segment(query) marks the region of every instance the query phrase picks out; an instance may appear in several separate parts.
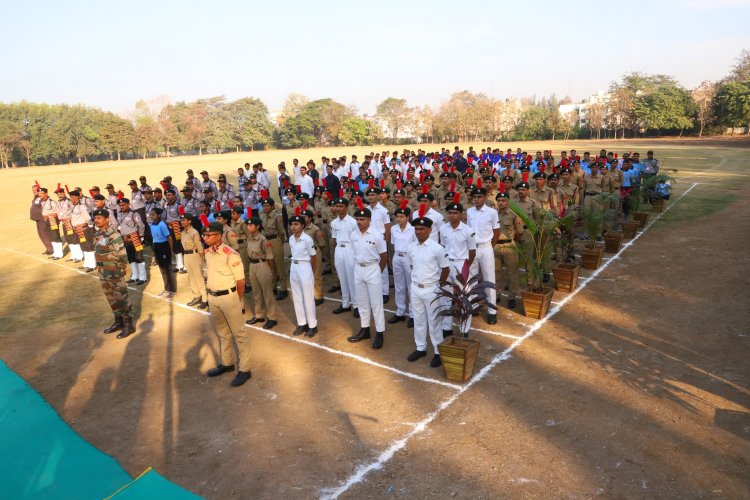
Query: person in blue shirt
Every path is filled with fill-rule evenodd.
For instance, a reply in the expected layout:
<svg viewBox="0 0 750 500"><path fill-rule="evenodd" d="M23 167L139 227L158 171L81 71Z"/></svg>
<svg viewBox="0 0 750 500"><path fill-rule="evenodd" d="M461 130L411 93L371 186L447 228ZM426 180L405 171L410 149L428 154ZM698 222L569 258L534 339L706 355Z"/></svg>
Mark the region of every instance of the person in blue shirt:
<svg viewBox="0 0 750 500"><path fill-rule="evenodd" d="M161 220L162 209L157 207L150 212L150 226L152 238L154 256L161 272L164 284L164 290L160 295L171 299L176 291L176 286L174 274L171 271L172 250L173 242L170 232L165 222Z"/></svg>

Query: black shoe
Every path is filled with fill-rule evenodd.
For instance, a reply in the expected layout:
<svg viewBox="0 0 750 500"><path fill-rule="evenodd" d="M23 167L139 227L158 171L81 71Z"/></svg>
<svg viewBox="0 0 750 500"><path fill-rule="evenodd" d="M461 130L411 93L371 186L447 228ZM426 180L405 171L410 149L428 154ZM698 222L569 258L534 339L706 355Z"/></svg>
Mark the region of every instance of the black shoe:
<svg viewBox="0 0 750 500"><path fill-rule="evenodd" d="M249 325L253 325L260 322L264 322L265 320L265 318L258 318L254 317L244 322Z"/></svg>
<svg viewBox="0 0 750 500"><path fill-rule="evenodd" d="M387 304L389 301L389 295L383 295L383 304Z"/></svg>
<svg viewBox="0 0 750 500"><path fill-rule="evenodd" d="M134 283L138 281L137 279L133 278L130 279L125 282L128 283Z"/></svg>
<svg viewBox="0 0 750 500"><path fill-rule="evenodd" d="M293 332L293 335L297 336L302 334L306 332L308 330L308 326L306 323L305 325L297 326Z"/></svg>
<svg viewBox="0 0 750 500"><path fill-rule="evenodd" d="M431 367L437 367L441 365L442 364L441 359L439 354L434 354L434 355L429 365Z"/></svg>
<svg viewBox="0 0 750 500"><path fill-rule="evenodd" d="M425 357L427 353L424 351L416 350L408 356L407 359L409 362L413 362L417 360L422 357Z"/></svg>
<svg viewBox="0 0 750 500"><path fill-rule="evenodd" d="M239 370L236 375L233 379L230 384L233 387L238 387L242 385L246 382L251 378L251 371L244 372Z"/></svg>
<svg viewBox="0 0 750 500"><path fill-rule="evenodd" d="M339 286L333 285L335 286L331 286L327 291L329 293L334 293L341 290L340 286Z"/></svg>
<svg viewBox="0 0 750 500"><path fill-rule="evenodd" d="M198 304L202 301L200 296L194 298L189 302L186 304L189 306L193 306Z"/></svg>
<svg viewBox="0 0 750 500"><path fill-rule="evenodd" d="M449 336L453 335L453 331L451 330L443 330L443 336L444 338Z"/></svg>
<svg viewBox="0 0 750 500"><path fill-rule="evenodd" d="M513 298L508 300L507 306L509 309L513 309L516 307L516 303L515 298Z"/></svg>
<svg viewBox="0 0 750 500"><path fill-rule="evenodd" d="M134 328L132 323L132 319L126 316L123 320L123 325L122 329L116 338L119 339L123 339L129 336L135 332L135 328Z"/></svg>
<svg viewBox="0 0 750 500"><path fill-rule="evenodd" d="M181 274L187 274L187 273L186 269L182 268L184 269L180 269L179 272Z"/></svg>
<svg viewBox="0 0 750 500"><path fill-rule="evenodd" d="M489 314L488 316L487 323L491 325L493 325L497 323L497 318L496 314Z"/></svg>
<svg viewBox="0 0 750 500"><path fill-rule="evenodd" d="M206 309L208 307L208 303L206 302L202 302L196 306L199 309Z"/></svg>
<svg viewBox="0 0 750 500"><path fill-rule="evenodd" d="M250 293L252 290L250 285L245 285L244 290L245 293Z"/></svg>
<svg viewBox="0 0 750 500"><path fill-rule="evenodd" d="M358 310L358 308L354 308L353 312L353 316L356 318L360 318L360 314Z"/></svg>
<svg viewBox="0 0 750 500"><path fill-rule="evenodd" d="M352 310L352 306L346 307L342 306L338 306L337 308L333 310L333 314L339 314L351 311Z"/></svg>
<svg viewBox="0 0 750 500"><path fill-rule="evenodd" d="M314 300L315 306L319 306L323 304L324 303L324 299L322 298L318 299L316 299Z"/></svg>
<svg viewBox="0 0 750 500"><path fill-rule="evenodd" d="M263 326L264 329L272 329L273 327L277 325L277 321L273 320L268 320Z"/></svg>
<svg viewBox="0 0 750 500"><path fill-rule="evenodd" d="M370 330L368 326L367 328L361 328L358 333L347 338L348 341L354 343L359 342L363 340L371 338Z"/></svg>
<svg viewBox="0 0 750 500"><path fill-rule="evenodd" d="M305 336L311 338L315 336L318 332L318 328L316 327L312 327L314 328L309 328L305 334Z"/></svg>
<svg viewBox="0 0 750 500"><path fill-rule="evenodd" d="M224 366L226 365L219 364L218 366L207 371L206 375L209 377L214 377L219 376L225 373L234 371L235 367L232 365Z"/></svg>
<svg viewBox="0 0 750 500"><path fill-rule="evenodd" d="M280 291L275 297L276 300L278 301L286 299L288 296L288 292L286 291Z"/></svg>
<svg viewBox="0 0 750 500"><path fill-rule="evenodd" d="M413 328L414 326L414 319L410 317L408 320L407 324L407 328Z"/></svg>
<svg viewBox="0 0 750 500"><path fill-rule="evenodd" d="M85 268L85 272L87 273L91 273L91 272L95 271L95 268Z"/></svg>
<svg viewBox="0 0 750 500"><path fill-rule="evenodd" d="M178 273L180 271L176 268L174 268L170 270L172 271L170 272L174 273Z"/></svg>
<svg viewBox="0 0 750 500"><path fill-rule="evenodd" d="M543 283L548 283L550 279L550 274L546 274L546 272L543 276Z"/></svg>
<svg viewBox="0 0 750 500"><path fill-rule="evenodd" d="M371 347L374 349L378 349L382 348L384 341L384 339L383 332L376 332L376 335Z"/></svg>
<svg viewBox="0 0 750 500"><path fill-rule="evenodd" d="M56 260L60 260L60 257L53 257L55 256L49 258L54 261Z"/></svg>
<svg viewBox="0 0 750 500"><path fill-rule="evenodd" d="M405 316L394 315L387 321L387 323L392 324L407 320Z"/></svg>
<svg viewBox="0 0 750 500"><path fill-rule="evenodd" d="M146 284L146 281L144 280L137 280L135 283L136 286L140 286Z"/></svg>
<svg viewBox="0 0 750 500"><path fill-rule="evenodd" d="M115 316L114 322L110 327L103 330L103 333L108 334L113 333L123 328L124 324L123 322L123 318L120 316Z"/></svg>

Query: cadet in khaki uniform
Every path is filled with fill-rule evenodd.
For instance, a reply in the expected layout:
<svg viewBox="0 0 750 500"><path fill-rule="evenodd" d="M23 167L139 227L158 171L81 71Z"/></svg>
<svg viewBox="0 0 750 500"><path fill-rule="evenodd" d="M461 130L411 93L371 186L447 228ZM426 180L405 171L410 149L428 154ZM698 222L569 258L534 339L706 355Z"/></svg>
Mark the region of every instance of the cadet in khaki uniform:
<svg viewBox="0 0 750 500"><path fill-rule="evenodd" d="M509 309L514 309L516 305L515 299L519 291L519 280L518 257L516 249L516 242L520 242L523 236L523 222L509 207L510 196L501 184L500 192L496 195L500 228L500 235L494 248L495 260L496 280L499 290L503 288L504 275L508 274L508 289L509 293L507 305ZM498 303L501 297L498 293Z"/></svg>
<svg viewBox="0 0 750 500"><path fill-rule="evenodd" d="M527 181L528 175L524 171L522 182L518 184L516 188L519 195L519 199L517 203L527 216L538 221L541 215L540 208L536 200L529 196L530 186ZM533 242L531 234L524 231L522 237L521 244L525 246L525 250L530 256L533 246ZM544 282L548 282L551 269L551 258L546 258L543 263ZM527 229L525 225L522 229Z"/></svg>
<svg viewBox="0 0 750 500"><path fill-rule="evenodd" d="M330 205L330 199L329 194L322 185L316 188L316 206L314 223L320 228L324 236L324 241L321 245L322 259L329 267L323 270L323 274L329 274L333 271L332 256L332 250L329 244L330 236L331 232L330 227L330 222L333 217L332 211Z"/></svg>
<svg viewBox="0 0 750 500"><path fill-rule="evenodd" d="M215 213L215 217L216 221L222 224L222 243L230 247L237 252L239 252L240 246L238 242L238 238L237 233L234 232L229 224L231 221L231 211L227 210Z"/></svg>
<svg viewBox="0 0 750 500"><path fill-rule="evenodd" d="M230 385L239 387L251 378L249 359L250 349L248 332L244 328L242 313L242 304L244 292L244 271L239 253L222 242L222 236L225 231L222 223L212 222L203 230L203 237L208 247L205 253L207 268L207 289L211 323L215 330L218 338L221 361L217 366L206 373L210 377L215 377L234 370L235 354L232 341L236 341L239 358L239 370Z"/></svg>
<svg viewBox="0 0 750 500"><path fill-rule="evenodd" d="M279 291L275 298L278 300L282 300L287 297L288 293L289 280L288 275L284 271L284 244L286 237L282 215L275 210L275 201L267 196L267 192L263 191L261 195L262 210L260 214L260 218L262 223L262 229L264 237L271 243L275 269L274 276L274 285L278 280Z"/></svg>
<svg viewBox="0 0 750 500"><path fill-rule="evenodd" d="M196 306L200 309L205 309L208 305L206 287L204 282L202 269L204 261L204 248L199 234L192 225L193 217L190 213L185 213L181 215L182 235L182 243L184 252L184 263L187 271L190 287L194 298L186 304L189 306Z"/></svg>
<svg viewBox="0 0 750 500"><path fill-rule="evenodd" d="M251 284L254 303L254 316L245 323L251 325L267 320L262 327L269 330L277 325L276 302L274 290L273 274L275 270L272 244L261 234L262 224L260 217L253 217L247 220L246 231L248 235L245 249L249 263L249 277Z"/></svg>
<svg viewBox="0 0 750 500"><path fill-rule="evenodd" d="M237 236L238 252L239 252L245 269L245 293L249 292L251 287L248 274L249 264L247 252L243 251L247 240L248 235L246 230L245 223L241 218L243 211L242 207L234 206L230 213L231 221L230 219L229 226ZM252 214L252 210L250 207L250 211Z"/></svg>
<svg viewBox="0 0 750 500"><path fill-rule="evenodd" d="M571 207L575 208L580 205L580 191L577 185L573 180L572 175L572 171L567 168L561 169L561 181L557 186L557 192L559 199L560 206L567 212Z"/></svg>
<svg viewBox="0 0 750 500"><path fill-rule="evenodd" d="M539 207L544 210L550 211L556 214L558 213L554 193L550 188L546 186L547 174L541 171L534 174L535 188L529 192L529 197L536 201Z"/></svg>
<svg viewBox="0 0 750 500"><path fill-rule="evenodd" d="M322 245L325 241L325 236L318 226L312 222L314 215L311 210L305 209L300 214L305 217L306 223L302 231L309 236L313 241L315 253L320 255ZM322 259L318 259L313 269L314 273L314 301L316 306L323 304L324 300L322 274Z"/></svg>

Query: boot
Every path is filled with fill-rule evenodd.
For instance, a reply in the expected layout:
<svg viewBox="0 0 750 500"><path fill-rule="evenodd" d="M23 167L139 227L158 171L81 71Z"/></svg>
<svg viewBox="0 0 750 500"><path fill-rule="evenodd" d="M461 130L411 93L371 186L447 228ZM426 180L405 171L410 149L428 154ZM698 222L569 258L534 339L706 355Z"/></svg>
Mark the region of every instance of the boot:
<svg viewBox="0 0 750 500"><path fill-rule="evenodd" d="M128 283L134 283L138 281L138 272L137 263L133 262L132 262L128 265L130 265L131 273L131 277L125 282Z"/></svg>
<svg viewBox="0 0 750 500"><path fill-rule="evenodd" d="M128 317L123 317L123 327L121 332L117 336L118 339L122 339L127 337L136 332L133 326L131 317L127 316Z"/></svg>
<svg viewBox="0 0 750 500"><path fill-rule="evenodd" d="M114 323L108 328L103 330L103 333L107 334L115 332L123 328L124 325L122 316L116 315L115 315L114 319Z"/></svg>
<svg viewBox="0 0 750 500"><path fill-rule="evenodd" d="M378 349L382 348L384 341L384 336L383 332L376 332L376 335L374 340L371 346L374 349Z"/></svg>
<svg viewBox="0 0 750 500"><path fill-rule="evenodd" d="M371 338L370 330L369 326L365 328L361 328L358 333L347 338L348 341L354 343L367 339Z"/></svg>

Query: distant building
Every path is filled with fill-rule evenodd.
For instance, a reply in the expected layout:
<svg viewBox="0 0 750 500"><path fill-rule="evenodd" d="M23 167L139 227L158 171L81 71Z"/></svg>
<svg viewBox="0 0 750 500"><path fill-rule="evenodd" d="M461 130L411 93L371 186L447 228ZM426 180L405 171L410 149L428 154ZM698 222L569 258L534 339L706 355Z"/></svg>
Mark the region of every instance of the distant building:
<svg viewBox="0 0 750 500"><path fill-rule="evenodd" d="M589 117L592 106L602 105L605 120L608 113L606 107L610 98L610 94L603 91L598 91L597 93L577 103L559 105L559 112L563 117L570 116L573 125L578 124L582 127L586 127L589 122Z"/></svg>

